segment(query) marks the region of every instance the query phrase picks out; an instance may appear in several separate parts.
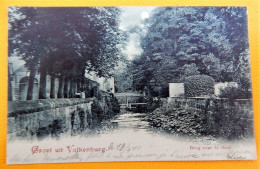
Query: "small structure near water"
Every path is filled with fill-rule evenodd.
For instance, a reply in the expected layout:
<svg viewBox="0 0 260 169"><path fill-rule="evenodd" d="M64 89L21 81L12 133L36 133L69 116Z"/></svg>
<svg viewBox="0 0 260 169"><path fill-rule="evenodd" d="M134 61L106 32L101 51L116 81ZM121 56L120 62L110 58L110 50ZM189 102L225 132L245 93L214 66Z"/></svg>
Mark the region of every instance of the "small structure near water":
<svg viewBox="0 0 260 169"><path fill-rule="evenodd" d="M238 86L237 82L226 82L222 83L216 83L214 86L214 93L217 97L218 96L221 94L221 90L225 89L227 87L233 87L237 88Z"/></svg>
<svg viewBox="0 0 260 169"><path fill-rule="evenodd" d="M169 97L181 97L185 95L185 90L184 83L169 83ZM216 83L214 86L214 95L219 96L221 91L221 90L225 89L227 87L236 87L237 89L238 85L237 82L219 82L221 83Z"/></svg>
<svg viewBox="0 0 260 169"><path fill-rule="evenodd" d="M184 83L169 83L169 97L179 97L184 95L185 93L184 87Z"/></svg>

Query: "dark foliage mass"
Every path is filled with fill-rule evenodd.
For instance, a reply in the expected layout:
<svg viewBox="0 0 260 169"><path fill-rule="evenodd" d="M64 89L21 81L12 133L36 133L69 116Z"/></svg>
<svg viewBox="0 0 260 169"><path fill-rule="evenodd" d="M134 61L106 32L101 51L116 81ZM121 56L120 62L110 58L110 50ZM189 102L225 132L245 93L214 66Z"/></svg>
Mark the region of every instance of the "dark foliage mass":
<svg viewBox="0 0 260 169"><path fill-rule="evenodd" d="M185 89L185 96L190 97L205 96L209 95L214 94L214 87L215 81L212 77L204 75L193 75L195 76L190 76L186 78L185 79L184 87Z"/></svg>
<svg viewBox="0 0 260 169"><path fill-rule="evenodd" d="M244 90L249 90L251 82L250 75L247 22L247 10L243 7L161 7L155 9L146 21L143 29L139 28L139 32L141 39L141 45L143 52L141 56L135 58L132 63L133 77L133 84L135 89L143 91L148 90L148 93L154 96L168 97L168 83L180 82L184 82L185 77L196 75L207 75L213 77L216 82L227 82L234 81L238 83L239 87Z"/></svg>
<svg viewBox="0 0 260 169"><path fill-rule="evenodd" d="M246 109L239 110L237 105L230 103L231 106L227 107L219 106L217 110L213 112L209 110L208 114L210 114L210 124L207 125L207 134L209 134L217 136L221 136L225 138L230 139L245 138L254 135L254 131L253 126L254 128L253 119L253 113L252 106L250 103Z"/></svg>
<svg viewBox="0 0 260 169"><path fill-rule="evenodd" d="M212 99L212 106L207 108L207 101L205 101L205 107L201 109L196 108L196 106L190 106L182 107L175 105L168 106L170 105L165 104L147 115L147 119L150 125L156 129L160 130L174 134L198 137L199 136L212 136L216 138L219 137L230 140L244 138L253 136L253 112L251 108L253 103L249 102L245 104L246 103L241 103L246 109L241 108L236 104L232 103L228 100L216 100ZM224 106L224 102L227 102L228 106Z"/></svg>
<svg viewBox="0 0 260 169"><path fill-rule="evenodd" d="M185 110L181 108L173 108L166 110L165 111L165 107L161 107L161 111L160 109L155 110L153 113L149 114L148 118L147 119L151 126L155 127L156 128L173 134L177 134L195 136L202 136L206 129L204 123L204 119L201 111L196 111L195 109L191 109L191 108ZM165 113L160 113L163 112Z"/></svg>
<svg viewBox="0 0 260 169"><path fill-rule="evenodd" d="M229 86L223 89L221 89L220 94L221 95L218 97L225 98L229 99L232 103L233 101L234 103L235 99L245 99L252 98L252 93L244 90L243 89L232 86Z"/></svg>

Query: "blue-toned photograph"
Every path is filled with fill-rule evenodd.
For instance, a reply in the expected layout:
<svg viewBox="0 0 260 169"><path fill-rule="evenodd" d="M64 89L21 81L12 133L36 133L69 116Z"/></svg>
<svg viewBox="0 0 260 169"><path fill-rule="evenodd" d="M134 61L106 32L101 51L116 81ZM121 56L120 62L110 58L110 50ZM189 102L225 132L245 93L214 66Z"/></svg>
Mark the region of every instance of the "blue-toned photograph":
<svg viewBox="0 0 260 169"><path fill-rule="evenodd" d="M8 107L7 164L87 162L122 161L190 161L213 160L256 160L256 150L254 130L254 115L253 111L247 11L246 7L141 7L8 7Z"/></svg>

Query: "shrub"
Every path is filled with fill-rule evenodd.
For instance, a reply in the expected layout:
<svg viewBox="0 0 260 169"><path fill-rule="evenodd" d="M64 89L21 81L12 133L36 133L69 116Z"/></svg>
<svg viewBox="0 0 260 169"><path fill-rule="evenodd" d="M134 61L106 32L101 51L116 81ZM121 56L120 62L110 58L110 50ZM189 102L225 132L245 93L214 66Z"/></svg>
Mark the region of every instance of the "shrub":
<svg viewBox="0 0 260 169"><path fill-rule="evenodd" d="M149 113L146 119L149 123L149 125L157 129L174 134L182 135L199 136L208 136L212 137L225 139L232 140L244 138L248 138L252 137L254 133L253 126L253 113L251 108L252 102L247 102L249 109L242 109L237 106L233 105L224 106L223 98L222 100L213 100L215 105L211 107L211 109L206 112L202 110L191 107L187 107L179 108L172 105L164 104L160 107Z"/></svg>
<svg viewBox="0 0 260 169"><path fill-rule="evenodd" d="M236 99L248 99L252 97L251 94L251 92L246 91L240 88L233 86L228 86L220 90L220 93L219 97L222 98L227 98L232 102Z"/></svg>
<svg viewBox="0 0 260 169"><path fill-rule="evenodd" d="M185 96L188 97L204 96L207 95L214 94L214 87L215 81L212 77L205 75L197 75L193 76L190 76L185 78L184 86L185 90Z"/></svg>
<svg viewBox="0 0 260 169"><path fill-rule="evenodd" d="M115 115L117 114L120 113L120 106L116 97L113 96L115 95L112 95L111 104L112 107L111 108L114 116Z"/></svg>
<svg viewBox="0 0 260 169"><path fill-rule="evenodd" d="M253 116L252 109L249 108L245 110L241 110L239 109L235 106L230 106L226 108L225 109L222 105L217 112L215 110L213 114L212 112L212 119L211 121L214 127L211 129L212 133L210 134L213 134L218 137L219 136L223 138L232 140L233 139L237 139L247 137L251 137L253 134Z"/></svg>
<svg viewBox="0 0 260 169"><path fill-rule="evenodd" d="M91 111L94 118L95 119L96 117L98 121L101 122L103 118L104 114L104 111L103 111L101 106L97 100L95 100L97 99L93 100L93 104L91 106Z"/></svg>

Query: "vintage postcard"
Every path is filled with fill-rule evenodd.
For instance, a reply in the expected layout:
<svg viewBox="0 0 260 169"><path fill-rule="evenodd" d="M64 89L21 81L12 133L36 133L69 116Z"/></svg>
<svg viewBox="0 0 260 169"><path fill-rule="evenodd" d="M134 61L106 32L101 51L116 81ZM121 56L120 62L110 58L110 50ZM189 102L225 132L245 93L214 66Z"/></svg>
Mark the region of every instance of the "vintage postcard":
<svg viewBox="0 0 260 169"><path fill-rule="evenodd" d="M217 160L255 160L257 156L255 143L252 98L249 40L248 35L247 7L77 7L23 7L9 6L8 11L8 105L7 164L58 163L125 161L194 161Z"/></svg>

